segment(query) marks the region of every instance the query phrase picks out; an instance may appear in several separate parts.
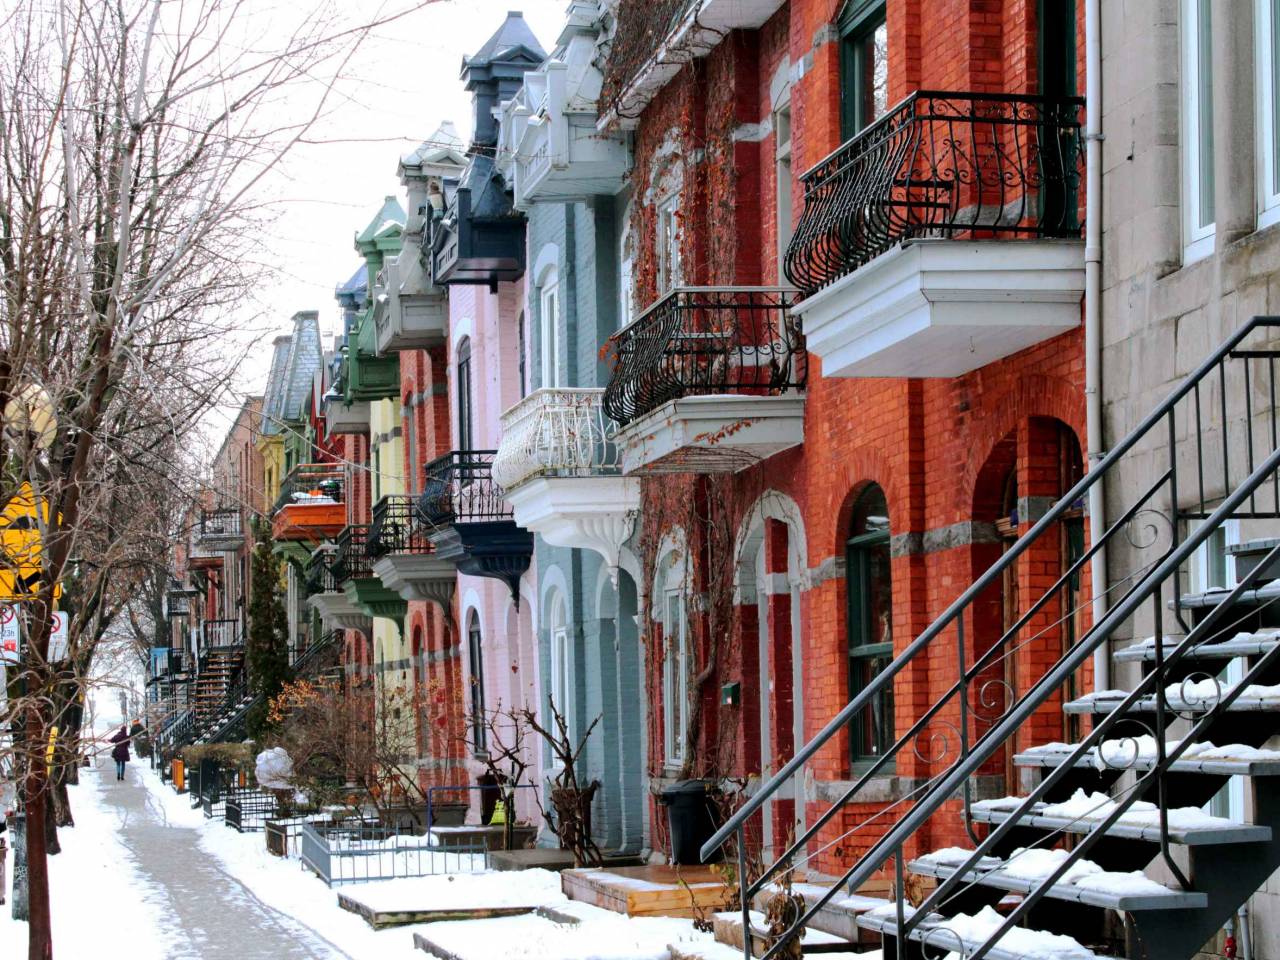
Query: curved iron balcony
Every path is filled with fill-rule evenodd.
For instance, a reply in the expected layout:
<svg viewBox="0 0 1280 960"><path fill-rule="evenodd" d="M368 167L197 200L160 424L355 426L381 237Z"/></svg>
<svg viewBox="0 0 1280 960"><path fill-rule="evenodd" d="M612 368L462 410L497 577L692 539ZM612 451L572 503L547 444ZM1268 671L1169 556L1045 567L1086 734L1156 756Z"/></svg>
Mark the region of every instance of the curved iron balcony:
<svg viewBox="0 0 1280 960"><path fill-rule="evenodd" d="M286 506L295 504L295 494L308 494L323 495L338 503L343 502L344 473L341 467L332 463L306 463L296 465L285 477L281 483L279 492L272 509L272 514Z"/></svg>
<svg viewBox="0 0 1280 960"><path fill-rule="evenodd" d="M486 523L512 520L512 512L492 474L493 462L497 452L493 450L452 451L426 464L424 468L424 488L418 500L418 515L430 526L436 527L458 523Z"/></svg>
<svg viewBox="0 0 1280 960"><path fill-rule="evenodd" d="M502 415L502 437L493 465L493 479L507 491L534 476L579 477L620 474L620 459L611 441L615 426L603 415L603 388L541 388L533 392Z"/></svg>
<svg viewBox="0 0 1280 960"><path fill-rule="evenodd" d="M774 396L804 389L807 375L807 356L798 323L789 313L795 291L779 287L678 287L659 300L609 340L615 368L603 395L603 413L623 427L670 401L692 396L735 394Z"/></svg>
<svg viewBox="0 0 1280 960"><path fill-rule="evenodd" d="M1081 116L1084 98L919 90L803 174L804 207L785 257L784 274L807 297L906 240L918 237L1078 237L1080 230L1078 199L1082 162Z"/></svg>
<svg viewBox="0 0 1280 960"><path fill-rule="evenodd" d="M432 546L428 536L429 530L419 515L414 497L407 495L389 495L381 498L373 507L371 524L368 529L366 552L371 560L376 560L389 554L424 554L432 552Z"/></svg>

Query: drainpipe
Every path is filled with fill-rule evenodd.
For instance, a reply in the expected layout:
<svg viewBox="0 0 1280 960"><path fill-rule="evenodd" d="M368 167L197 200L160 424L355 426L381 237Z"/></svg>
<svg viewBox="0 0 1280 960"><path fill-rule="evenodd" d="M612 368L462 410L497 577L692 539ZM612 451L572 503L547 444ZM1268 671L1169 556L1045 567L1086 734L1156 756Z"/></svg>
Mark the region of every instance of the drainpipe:
<svg viewBox="0 0 1280 960"><path fill-rule="evenodd" d="M1095 469L1103 454L1101 386L1101 241L1102 176L1100 0L1085 0L1086 85L1086 177L1085 284L1084 303L1086 424L1089 470ZM1093 624L1100 623L1107 612L1107 574L1106 551L1104 546L1096 552L1090 564ZM1090 487L1088 501L1090 543L1099 544L1105 532L1104 483L1100 481ZM1093 658L1095 691L1110 687L1111 641L1106 638L1095 652Z"/></svg>

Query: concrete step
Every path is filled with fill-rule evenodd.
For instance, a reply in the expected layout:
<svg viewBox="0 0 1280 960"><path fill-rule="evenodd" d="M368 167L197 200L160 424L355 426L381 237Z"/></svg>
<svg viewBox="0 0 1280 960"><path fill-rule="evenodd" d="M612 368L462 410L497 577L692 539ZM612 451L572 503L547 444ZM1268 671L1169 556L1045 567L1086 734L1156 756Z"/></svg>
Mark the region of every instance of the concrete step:
<svg viewBox="0 0 1280 960"><path fill-rule="evenodd" d="M1232 759L1224 757L1180 759L1170 765L1170 772L1222 776L1242 776L1261 777L1280 776L1280 759ZM1014 765L1025 768L1053 769L1064 764L1075 748L1067 747L1060 750L1038 750L1019 753L1014 756ZM1155 766L1155 758L1146 756L1113 757L1109 766L1101 766L1095 759L1096 753L1081 758L1075 765L1078 769L1100 769L1148 771Z"/></svg>
<svg viewBox="0 0 1280 960"><path fill-rule="evenodd" d="M1227 660L1243 657L1260 656L1271 651L1280 641L1280 631L1264 630L1254 633L1240 632L1229 640L1200 644L1186 653L1183 659L1208 660ZM1117 662L1154 662L1156 654L1155 643L1140 642L1114 652L1113 659ZM1166 637L1162 649L1167 656L1183 641L1182 637Z"/></svg>

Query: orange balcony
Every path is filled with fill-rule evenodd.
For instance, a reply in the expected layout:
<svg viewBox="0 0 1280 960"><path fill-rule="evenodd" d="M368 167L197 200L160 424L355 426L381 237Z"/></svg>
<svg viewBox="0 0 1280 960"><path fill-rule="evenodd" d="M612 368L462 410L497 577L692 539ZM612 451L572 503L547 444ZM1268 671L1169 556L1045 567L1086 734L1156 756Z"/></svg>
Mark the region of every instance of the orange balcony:
<svg viewBox="0 0 1280 960"><path fill-rule="evenodd" d="M342 502L323 503L298 503L285 505L274 515L272 523L272 538L277 541L318 541L334 537L346 526L346 507Z"/></svg>

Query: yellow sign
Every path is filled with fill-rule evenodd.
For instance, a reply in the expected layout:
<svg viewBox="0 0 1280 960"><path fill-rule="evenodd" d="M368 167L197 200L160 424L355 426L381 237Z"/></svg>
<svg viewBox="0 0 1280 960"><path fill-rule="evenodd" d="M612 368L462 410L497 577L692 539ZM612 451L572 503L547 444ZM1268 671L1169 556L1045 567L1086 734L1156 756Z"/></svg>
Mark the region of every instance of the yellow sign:
<svg viewBox="0 0 1280 960"><path fill-rule="evenodd" d="M49 740L47 748L46 765L52 765L54 756L56 741L59 731L58 726L52 726L49 735Z"/></svg>
<svg viewBox="0 0 1280 960"><path fill-rule="evenodd" d="M7 602L37 599L42 569L41 547L41 523L48 520L48 504L46 498L38 498L25 482L0 513L0 602ZM54 594L55 601L61 596L61 584L56 584Z"/></svg>

